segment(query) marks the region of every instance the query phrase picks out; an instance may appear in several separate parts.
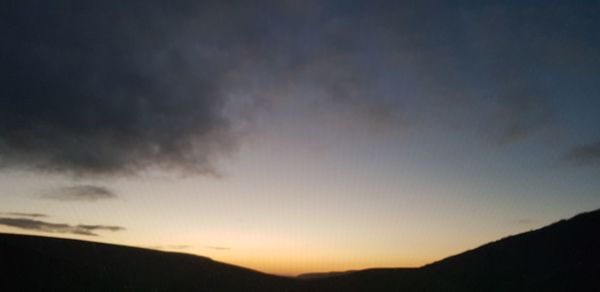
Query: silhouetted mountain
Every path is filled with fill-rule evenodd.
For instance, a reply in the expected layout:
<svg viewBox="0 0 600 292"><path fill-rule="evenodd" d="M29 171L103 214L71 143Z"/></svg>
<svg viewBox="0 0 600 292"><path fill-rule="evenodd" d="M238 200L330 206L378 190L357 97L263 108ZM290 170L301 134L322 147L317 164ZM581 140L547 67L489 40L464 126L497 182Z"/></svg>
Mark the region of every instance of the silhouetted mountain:
<svg viewBox="0 0 600 292"><path fill-rule="evenodd" d="M296 283L292 279L270 275L235 266L217 262L207 258L187 254L157 251L146 249L74 240L7 234L0 234L0 291L183 291L283 291L292 283Z"/></svg>
<svg viewBox="0 0 600 292"><path fill-rule="evenodd" d="M592 212L581 214L570 219L561 221L540 229L505 238L425 266L418 269L379 269L367 270L331 278L316 280L314 284L325 290L348 291L477 291L600 291L600 209Z"/></svg>
<svg viewBox="0 0 600 292"><path fill-rule="evenodd" d="M347 271L339 271L331 272L311 273L307 273L301 274L296 276L296 278L301 279L308 279L306 280L314 279L318 279L329 278L337 276L340 276L357 272L356 270L351 270Z"/></svg>
<svg viewBox="0 0 600 292"><path fill-rule="evenodd" d="M309 274L305 280L273 276L191 255L80 241L20 235L0 234L0 291L223 291L600 291L600 209L574 217L537 230L509 237L419 268L407 269L374 269L338 274ZM9 289L14 286L20 289Z"/></svg>

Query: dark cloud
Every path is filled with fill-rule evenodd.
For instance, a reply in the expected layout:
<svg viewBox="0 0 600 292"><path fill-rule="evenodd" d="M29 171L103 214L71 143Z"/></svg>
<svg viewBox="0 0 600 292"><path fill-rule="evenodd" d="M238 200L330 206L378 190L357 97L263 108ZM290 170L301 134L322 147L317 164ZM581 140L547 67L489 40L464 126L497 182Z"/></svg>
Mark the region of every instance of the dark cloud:
<svg viewBox="0 0 600 292"><path fill-rule="evenodd" d="M54 233L65 233L90 236L98 236L97 231L112 231L112 232L125 230L125 228L118 226L96 225L71 225L64 223L52 223L43 221L24 218L20 218L0 217L0 225L4 225L20 229Z"/></svg>
<svg viewBox="0 0 600 292"><path fill-rule="evenodd" d="M562 36L569 34L555 24L566 21L572 16L567 13L557 13L558 7L546 7L542 8L548 17L540 17L538 8L527 5L506 5L491 4L464 10L461 15L467 45L465 47L473 64L465 69L474 71L466 73L471 75L473 99L487 101L489 108L488 117L483 119L485 134L500 145L508 144L524 139L556 122L557 109L552 97L555 93L548 89L557 84L549 84L545 77L556 75L558 68L553 68L552 62L563 57L549 52L550 48L568 40ZM548 34L562 35L554 39L547 39ZM486 111L485 103L478 109ZM540 56L545 54L546 58Z"/></svg>
<svg viewBox="0 0 600 292"><path fill-rule="evenodd" d="M97 225L85 225L82 224L75 226L75 228L90 231L102 230L113 231L120 231L125 230L125 228L118 226Z"/></svg>
<svg viewBox="0 0 600 292"><path fill-rule="evenodd" d="M465 127L480 127L482 136L496 144L503 145L524 140L556 123L559 109L555 101L557 95L553 88L566 85L552 82L564 77L562 67L567 66L580 69L591 68L598 62L593 54L580 54L577 60L567 61L557 48L568 43L571 48L599 47L597 42L583 42L593 31L592 26L576 22L577 17L585 17L586 11L558 5L540 7L507 2L471 5L447 5L438 3L441 8L433 9L428 0L421 4L399 1L376 5L360 4L334 5L323 4L318 13L313 14L311 20L292 27L294 33L278 39L268 51L271 56L279 56L281 60L262 62L259 54L247 67L242 67L235 87L246 93L261 96L269 102L302 99L311 101L328 116L347 111L354 121L397 126L434 119L436 126L450 124ZM570 23L571 28L562 27L559 23ZM588 60L588 64L583 66L580 59Z"/></svg>
<svg viewBox="0 0 600 292"><path fill-rule="evenodd" d="M600 166L600 140L599 142L591 143L586 145L582 145L574 148L567 153L565 157L566 160L577 165L583 165Z"/></svg>
<svg viewBox="0 0 600 292"><path fill-rule="evenodd" d="M6 213L0 213L0 214L4 214L12 216L21 217L39 218L43 218L48 217L48 215L40 213L32 213L14 212L8 212Z"/></svg>
<svg viewBox="0 0 600 292"><path fill-rule="evenodd" d="M501 145L521 140L553 123L556 115L553 86L569 78L587 76L600 64L596 57L599 44L596 32L597 21L584 6L562 4L534 5L528 2L464 3L453 5L440 1L400 1L378 2L332 1L322 2L264 1L258 4L247 1L150 1L44 1L22 0L5 5L0 20L3 44L0 48L2 96L0 100L0 166L54 172L94 175L132 174L152 167L215 174L215 159L234 149L237 141L233 123L251 107L230 111L230 104L266 105L284 100L313 104L326 115L342 112L351 120L380 126L435 118L437 124L483 125L485 134Z"/></svg>
<svg viewBox="0 0 600 292"><path fill-rule="evenodd" d="M46 194L43 194L41 197L45 199L49 199L63 201L96 201L101 200L114 199L118 197L113 191L108 188L100 186L90 185L78 185L58 189Z"/></svg>
<svg viewBox="0 0 600 292"><path fill-rule="evenodd" d="M0 22L4 45L0 48L2 96L0 100L0 165L52 172L99 175L137 172L149 167L174 168L200 172L213 172L212 156L232 147L227 131L228 124L221 111L224 100L217 89L219 74L228 66L226 61L215 66L214 58L224 60L219 45L226 45L212 30L210 23L216 21L215 16L204 19L194 1L176 1L167 5L162 1L118 1L84 2L66 1L12 1L4 5Z"/></svg>

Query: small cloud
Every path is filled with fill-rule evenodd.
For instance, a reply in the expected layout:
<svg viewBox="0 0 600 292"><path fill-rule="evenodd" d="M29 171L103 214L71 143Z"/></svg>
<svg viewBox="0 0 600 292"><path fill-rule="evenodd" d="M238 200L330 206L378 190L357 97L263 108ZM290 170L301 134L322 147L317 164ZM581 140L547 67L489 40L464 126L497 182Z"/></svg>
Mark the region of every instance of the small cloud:
<svg viewBox="0 0 600 292"><path fill-rule="evenodd" d="M102 230L113 231L120 231L125 230L125 228L118 226L97 225L85 225L79 224L81 225L74 226L78 229L80 229L90 231Z"/></svg>
<svg viewBox="0 0 600 292"><path fill-rule="evenodd" d="M46 194L42 194L42 198L63 201L87 201L92 202L100 200L113 199L117 198L117 195L111 190L105 187L100 186L88 185L80 185L76 186L64 187Z"/></svg>
<svg viewBox="0 0 600 292"><path fill-rule="evenodd" d="M232 249L230 247L214 246L205 246L205 248L214 250L223 251L228 251Z"/></svg>
<svg viewBox="0 0 600 292"><path fill-rule="evenodd" d="M528 225L533 223L534 221L534 220L526 218L522 219L520 219L516 221L517 224L522 225Z"/></svg>
<svg viewBox="0 0 600 292"><path fill-rule="evenodd" d="M600 141L596 141L598 142L578 146L572 149L565 155L565 159L570 162L577 165L593 165L600 166Z"/></svg>
<svg viewBox="0 0 600 292"><path fill-rule="evenodd" d="M6 212L8 213L4 213L4 214L12 216L21 217L40 218L44 218L48 217L48 215L39 213L32 213L14 212Z"/></svg>
<svg viewBox="0 0 600 292"><path fill-rule="evenodd" d="M64 223L54 223L38 220L23 218L0 217L0 225L3 225L21 229L52 233L65 233L90 236L99 236L94 232L99 231L112 231L112 232L125 230L125 228L119 226L99 225L72 225Z"/></svg>

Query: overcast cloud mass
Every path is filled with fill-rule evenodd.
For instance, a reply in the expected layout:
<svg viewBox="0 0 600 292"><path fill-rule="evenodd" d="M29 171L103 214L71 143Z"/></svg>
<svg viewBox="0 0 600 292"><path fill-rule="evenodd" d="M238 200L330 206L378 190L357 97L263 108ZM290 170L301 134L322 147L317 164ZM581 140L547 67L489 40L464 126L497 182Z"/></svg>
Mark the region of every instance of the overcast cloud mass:
<svg viewBox="0 0 600 292"><path fill-rule="evenodd" d="M2 74L3 97L0 101L0 149L2 165L37 170L83 174L131 173L152 166L179 168L204 172L211 172L210 156L228 147L230 142L226 132L227 124L220 112L223 100L219 94L217 86L222 68L214 64L212 55L220 53L213 47L214 41L204 46L205 39L190 37L197 29L191 29L191 16L198 10L189 3L162 5L156 1L110 1L104 2L56 1L10 1L7 15L2 16L2 32L6 37L0 53L3 65Z"/></svg>
<svg viewBox="0 0 600 292"><path fill-rule="evenodd" d="M564 92L575 92L599 80L592 74L600 65L597 53L599 49L596 9L560 1L533 1L480 4L468 2L448 8L443 1L264 1L259 4L242 1L10 1L4 4L0 25L4 45L0 48L2 93L0 101L0 167L85 175L132 174L153 167L200 173L218 173L215 159L235 149L238 138L233 126L239 119L252 114L256 106L269 106L289 100L313 105L325 112L349 111L354 119L397 126L402 123L422 124L435 115L437 123L479 128L483 138L501 145L522 141L539 131L557 123L559 104L568 98Z"/></svg>

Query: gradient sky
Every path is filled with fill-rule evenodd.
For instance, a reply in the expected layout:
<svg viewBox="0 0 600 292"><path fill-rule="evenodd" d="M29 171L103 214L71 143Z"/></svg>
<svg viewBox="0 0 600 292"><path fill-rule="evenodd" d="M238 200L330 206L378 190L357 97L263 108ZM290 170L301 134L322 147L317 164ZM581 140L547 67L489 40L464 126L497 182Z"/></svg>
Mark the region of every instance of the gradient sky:
<svg viewBox="0 0 600 292"><path fill-rule="evenodd" d="M385 267L419 266L508 235L532 229L600 206L600 6L594 1L431 1L132 1L63 1L7 1L0 10L2 96L0 102L0 232L50 235L192 253L271 273L290 275L301 273Z"/></svg>

